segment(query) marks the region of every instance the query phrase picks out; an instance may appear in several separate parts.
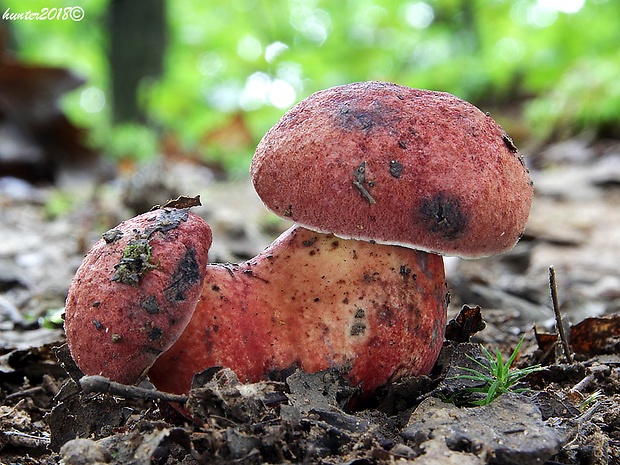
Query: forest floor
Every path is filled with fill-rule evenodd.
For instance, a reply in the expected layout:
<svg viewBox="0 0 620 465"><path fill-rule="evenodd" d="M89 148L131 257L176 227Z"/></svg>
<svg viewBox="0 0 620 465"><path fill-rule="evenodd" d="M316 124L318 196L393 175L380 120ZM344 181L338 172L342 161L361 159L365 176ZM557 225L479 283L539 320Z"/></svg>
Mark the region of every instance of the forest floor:
<svg viewBox="0 0 620 465"><path fill-rule="evenodd" d="M428 376L403 380L382 390L370 404L351 412L346 406L350 390L336 371L309 375L297 371L283 382L262 382L243 388L230 371L212 371L190 394L187 404L197 421L191 424L177 415L166 403L146 399L142 390L134 396L81 391L70 358L63 347L62 312L69 283L84 254L102 233L144 208L181 195L201 195L203 206L195 210L213 226L214 247L209 260L234 262L254 256L288 225L267 214L246 180L218 181L206 170L169 161L144 167L130 176L96 186L75 181L59 187L34 187L18 180L0 179L0 464L54 464L343 463L360 465L389 463L448 464L518 463L526 464L620 464L620 172L620 142L573 140L526 152L537 192L526 234L514 250L501 256L472 261L446 259L446 269L451 295L450 318L455 318L463 304L475 309L457 320L466 326L477 324L475 306L479 306L486 328L474 334L466 329L452 333L433 372ZM502 395L488 405L473 406L461 378L455 378L473 357L484 360L480 343L494 355L498 349L506 360L524 336L513 370L540 364L543 368L520 380L529 391ZM568 363L557 339L549 288L549 266L555 269L560 306L574 359Z"/></svg>

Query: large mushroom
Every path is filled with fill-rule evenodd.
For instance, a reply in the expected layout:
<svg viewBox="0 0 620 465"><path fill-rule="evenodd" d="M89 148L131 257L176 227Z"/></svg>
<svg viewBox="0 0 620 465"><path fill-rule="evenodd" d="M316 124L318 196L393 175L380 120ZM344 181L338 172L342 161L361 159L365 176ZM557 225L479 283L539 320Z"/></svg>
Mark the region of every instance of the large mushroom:
<svg viewBox="0 0 620 465"><path fill-rule="evenodd" d="M225 267L210 264L196 315L176 345L159 359L150 374L156 385L175 392L185 391L196 367L220 364L230 367L243 379L255 380L296 366L311 372L335 366L343 369L353 384L360 384L364 395L401 376L429 373L443 343L447 301L442 254L475 257L502 252L513 247L525 228L534 189L523 161L508 135L486 114L470 104L449 94L408 88L388 83L368 82L335 87L312 95L288 111L260 142L250 169L256 191L270 210L299 224L291 229L259 256L243 264ZM171 368L185 373L173 380L167 374Z"/></svg>
<svg viewBox="0 0 620 465"><path fill-rule="evenodd" d="M194 373L218 364L233 369L241 380L255 381L267 377L281 377L298 367L310 372L336 367L366 395L402 376L429 373L443 342L448 297L441 254L475 257L502 252L514 246L525 227L534 190L522 159L507 134L488 116L470 104L448 94L407 88L390 83L368 82L336 87L312 95L289 110L259 143L251 169L254 186L268 208L296 224L256 257L242 264L207 265L200 297L193 313L177 340L154 360L148 376L162 390L181 393L189 390ZM79 366L90 374L108 373L101 367L81 365L74 332L67 331L69 344ZM68 304L81 300L70 295L67 307L68 320L93 318L92 312ZM81 292L77 284L71 292Z"/></svg>

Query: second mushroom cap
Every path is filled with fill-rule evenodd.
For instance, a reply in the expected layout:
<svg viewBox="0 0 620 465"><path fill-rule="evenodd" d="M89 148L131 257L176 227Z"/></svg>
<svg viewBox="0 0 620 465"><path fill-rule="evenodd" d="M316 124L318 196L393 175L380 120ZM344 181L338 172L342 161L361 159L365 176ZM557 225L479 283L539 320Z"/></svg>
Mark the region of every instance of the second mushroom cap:
<svg viewBox="0 0 620 465"><path fill-rule="evenodd" d="M492 118L474 106L450 94L409 88L385 82L363 82L336 87L315 93L290 109L259 143L251 168L255 189L268 208L278 214L312 230L332 233L342 237L399 245L444 254L473 258L503 252L513 247L525 228L533 195L533 186L523 160L510 138Z"/></svg>

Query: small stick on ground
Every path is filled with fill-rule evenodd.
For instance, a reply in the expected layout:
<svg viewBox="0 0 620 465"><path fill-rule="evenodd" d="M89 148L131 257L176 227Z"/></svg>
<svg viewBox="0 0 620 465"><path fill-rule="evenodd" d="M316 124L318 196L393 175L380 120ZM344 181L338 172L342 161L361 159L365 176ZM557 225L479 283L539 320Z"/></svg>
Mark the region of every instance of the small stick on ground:
<svg viewBox="0 0 620 465"><path fill-rule="evenodd" d="M569 393L578 393L583 396L583 392L591 385L594 380L594 375L590 373L570 389Z"/></svg>
<svg viewBox="0 0 620 465"><path fill-rule="evenodd" d="M85 376L80 379L80 384L84 393L106 393L126 398L135 399L157 400L182 404L187 403L188 396L173 394L155 390L147 389L136 386L132 386L114 382L102 376Z"/></svg>
<svg viewBox="0 0 620 465"><path fill-rule="evenodd" d="M572 364L573 360L565 331L559 306L557 289L556 274L553 266L549 266L549 282L552 304L559 335L567 363Z"/></svg>

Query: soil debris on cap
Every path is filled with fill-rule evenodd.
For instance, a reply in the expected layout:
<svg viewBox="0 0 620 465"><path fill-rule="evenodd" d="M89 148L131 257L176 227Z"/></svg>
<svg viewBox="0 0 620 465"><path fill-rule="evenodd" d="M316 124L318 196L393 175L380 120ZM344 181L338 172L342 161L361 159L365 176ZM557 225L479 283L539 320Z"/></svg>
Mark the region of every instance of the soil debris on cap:
<svg viewBox="0 0 620 465"><path fill-rule="evenodd" d="M197 195L193 197L185 196L180 196L176 199L170 200L162 205L156 205L152 207L150 211L167 208L182 209L188 209L194 207L201 206L200 195Z"/></svg>

